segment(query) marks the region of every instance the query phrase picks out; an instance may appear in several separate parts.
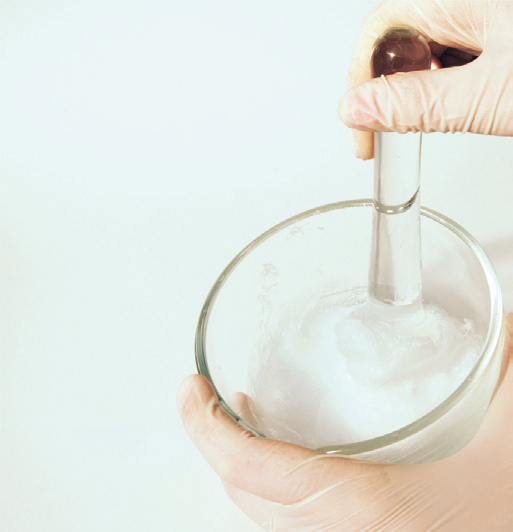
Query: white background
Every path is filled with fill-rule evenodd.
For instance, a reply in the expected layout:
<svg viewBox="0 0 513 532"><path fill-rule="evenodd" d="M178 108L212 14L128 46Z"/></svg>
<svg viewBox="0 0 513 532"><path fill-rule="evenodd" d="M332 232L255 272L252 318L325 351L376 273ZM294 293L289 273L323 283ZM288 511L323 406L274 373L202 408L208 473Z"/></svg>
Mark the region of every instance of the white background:
<svg viewBox="0 0 513 532"><path fill-rule="evenodd" d="M181 379L195 370L193 344L196 320L205 295L224 265L248 242L276 222L314 206L372 195L372 164L353 159L349 133L336 117L336 106L345 89L347 68L360 23L375 1L301 0L77 1L1 1L0 7L1 402L2 408L1 527L4 532L179 531L248 532L258 529L230 502L220 483L185 435L176 412L175 393ZM506 309L513 312L513 140L465 135L431 135L424 137L422 191L423 203L456 219L480 240L495 263L504 288Z"/></svg>

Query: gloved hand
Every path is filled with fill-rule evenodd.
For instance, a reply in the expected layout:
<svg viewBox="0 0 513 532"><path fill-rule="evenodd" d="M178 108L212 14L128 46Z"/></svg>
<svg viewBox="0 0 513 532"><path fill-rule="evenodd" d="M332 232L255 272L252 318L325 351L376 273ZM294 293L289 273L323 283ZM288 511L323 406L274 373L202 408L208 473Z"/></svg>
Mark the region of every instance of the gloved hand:
<svg viewBox="0 0 513 532"><path fill-rule="evenodd" d="M351 62L349 77L349 89L339 104L339 115L346 125L363 131L354 131L354 152L357 157L368 159L373 157L372 131L470 132L503 136L513 135L513 40L511 36L513 25L513 2L506 0L401 0L384 2L376 7L364 21ZM377 37L387 28L399 25L413 26L426 38L434 56L440 57L443 65L461 64L476 56L480 56L468 64L435 70L396 74L371 80L370 55Z"/></svg>
<svg viewBox="0 0 513 532"><path fill-rule="evenodd" d="M287 443L256 437L247 432L222 410L210 385L202 376L194 375L185 380L178 392L178 403L184 425L195 444L221 478L229 495L242 510L267 530L296 532L347 531L353 532L366 530L423 532L429 530L460 532L513 531L513 342L509 340L501 382L478 433L468 446L453 456L435 463L416 465L375 463L321 453ZM513 314L508 316L509 329L513 332Z"/></svg>

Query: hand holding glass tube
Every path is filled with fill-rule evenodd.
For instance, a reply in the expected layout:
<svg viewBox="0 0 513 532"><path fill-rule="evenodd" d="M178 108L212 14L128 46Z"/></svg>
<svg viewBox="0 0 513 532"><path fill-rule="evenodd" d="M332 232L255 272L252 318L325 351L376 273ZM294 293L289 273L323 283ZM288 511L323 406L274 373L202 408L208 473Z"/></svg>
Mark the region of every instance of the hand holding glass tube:
<svg viewBox="0 0 513 532"><path fill-rule="evenodd" d="M357 158L368 159L373 157L372 131L468 132L504 136L513 135L513 50L511 42L511 28L513 24L513 2L505 0L470 0L456 1L436 0L414 1L388 1L378 5L366 18L357 41L349 72L349 89L339 104L339 116L349 127L354 128L354 151ZM407 73L372 79L369 57L376 40L389 26L413 26L427 39L433 54L443 66L457 66L436 70Z"/></svg>

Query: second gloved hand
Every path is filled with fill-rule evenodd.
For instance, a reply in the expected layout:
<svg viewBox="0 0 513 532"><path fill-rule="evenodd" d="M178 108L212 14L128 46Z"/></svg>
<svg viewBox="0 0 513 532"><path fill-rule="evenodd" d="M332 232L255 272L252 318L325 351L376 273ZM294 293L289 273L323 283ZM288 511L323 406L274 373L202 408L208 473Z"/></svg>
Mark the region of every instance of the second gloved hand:
<svg viewBox="0 0 513 532"><path fill-rule="evenodd" d="M386 1L373 10L363 24L352 59L349 76L349 89L340 102L339 115L346 125L362 131L355 131L354 151L362 159L372 158L372 131L469 132L505 136L513 136L513 41L510 36L513 25L513 2L493 0L464 0L458 1L436 0L414 0L410 2L400 1ZM435 56L442 55L448 48L460 50L467 56L479 56L475 60L462 66L401 74L371 79L370 56L374 43L380 34L391 26L411 25L426 37Z"/></svg>

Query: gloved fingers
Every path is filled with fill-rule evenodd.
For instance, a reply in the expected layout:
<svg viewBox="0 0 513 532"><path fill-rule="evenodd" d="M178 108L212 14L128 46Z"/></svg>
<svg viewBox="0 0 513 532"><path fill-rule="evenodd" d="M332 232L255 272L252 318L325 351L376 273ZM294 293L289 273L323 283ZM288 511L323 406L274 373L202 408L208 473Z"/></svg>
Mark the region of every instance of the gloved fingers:
<svg viewBox="0 0 513 532"><path fill-rule="evenodd" d="M237 423L220 407L213 389L204 377L196 375L187 378L182 384L178 392L178 403L184 425L194 443L223 481L241 490L270 501L288 505L302 501L323 490L330 490L342 483L347 504L366 506L370 501L358 497L370 486L375 488L387 481L382 469L390 466L329 455L288 443L254 436Z"/></svg>
<svg viewBox="0 0 513 532"><path fill-rule="evenodd" d="M471 1L419 0L406 1L388 0L380 4L368 14L363 23L354 49L349 71L349 87L366 81L372 77L370 63L371 53L378 37L387 29L394 26L410 26L418 30L426 39L435 53L440 53L448 47L458 49L473 55L479 55L484 48L486 31L493 21L495 16L495 2L475 0Z"/></svg>
<svg viewBox="0 0 513 532"><path fill-rule="evenodd" d="M251 425L256 427L257 425L256 421L249 405L249 400L247 394L240 392L236 392L233 396L230 401L230 407L238 416Z"/></svg>
<svg viewBox="0 0 513 532"><path fill-rule="evenodd" d="M465 66L446 69L395 74L370 80L351 89L342 98L339 108L339 116L349 127L361 129L365 131L396 131L402 133L410 131L435 132L469 132L490 135L513 136L513 122L509 119L513 114L513 87L510 80L513 70L509 64L490 64L484 54L480 58Z"/></svg>
<svg viewBox="0 0 513 532"><path fill-rule="evenodd" d="M406 500L401 494L402 490L390 482L365 483L365 487L351 484L350 479L341 476L335 484L322 486L308 497L291 504L283 504L266 500L238 488L228 483L224 483L225 490L234 503L254 521L266 530L285 532L317 532L375 530L392 531L400 530L406 515L409 522L416 521L417 530L429 529L425 525L421 510L412 516L413 511L399 512Z"/></svg>
<svg viewBox="0 0 513 532"><path fill-rule="evenodd" d="M487 40L488 31L496 16L497 1L482 0L460 1L434 0L430 1L422 0L403 1L389 0L378 5L364 20L353 54L349 70L348 87L352 87L371 79L370 56L376 40L388 27L407 25L415 28L427 39L434 55L442 55L449 48L460 50L472 56L480 54ZM353 150L356 156L362 159L369 159L373 157L373 136L371 132L354 130L353 135Z"/></svg>
<svg viewBox="0 0 513 532"><path fill-rule="evenodd" d="M371 54L377 39L387 29L394 26L411 26L420 32L431 45L431 49L435 53L441 54L447 47L455 48L477 56L483 49L485 32L494 17L495 12L492 2L486 1L460 2L433 0L429 1L423 0L402 1L388 0L380 4L369 13L365 19L360 30L353 53L349 70L349 88L372 78L370 62Z"/></svg>
<svg viewBox="0 0 513 532"><path fill-rule="evenodd" d="M352 129L352 147L354 155L359 159L366 160L372 159L374 155L374 140L373 133L368 131L357 129ZM345 123L345 121L341 114L341 109L343 105L342 100L339 105L339 116Z"/></svg>
<svg viewBox="0 0 513 532"><path fill-rule="evenodd" d="M233 502L256 523L265 530L275 532L316 532L365 530L367 525L371 522L370 515L374 514L373 506L352 508L344 504L344 494L333 491L324 496L309 499L294 504L286 505L266 500L225 483L225 491Z"/></svg>
<svg viewBox="0 0 513 532"><path fill-rule="evenodd" d="M214 391L204 376L194 375L187 378L182 384L178 392L178 401L183 423L192 440L221 479L243 490L273 501L291 502L295 497L300 497L310 490L310 485L301 486L297 485L285 489L280 479L286 478L288 472L309 459L322 454L315 451L283 442L257 437L245 430L227 414L223 411L218 402ZM277 482L268 482L269 477Z"/></svg>
<svg viewBox="0 0 513 532"><path fill-rule="evenodd" d="M439 462L417 465L366 463L340 457L326 455L285 443L254 437L246 432L219 408L212 388L202 376L189 377L179 390L179 403L184 424L197 446L221 477L228 494L244 512L267 530L295 531L392 530L503 530L505 525L513 525L513 426L513 344L510 339L507 356L510 364L478 435L467 447L455 455ZM513 331L513 314L507 317L508 328Z"/></svg>
<svg viewBox="0 0 513 532"><path fill-rule="evenodd" d="M265 530L270 531L281 530L284 528L279 528L276 522L280 515L286 507L279 503L270 501L248 492L242 490L224 481L224 488L227 494L234 503L248 516L257 524Z"/></svg>

